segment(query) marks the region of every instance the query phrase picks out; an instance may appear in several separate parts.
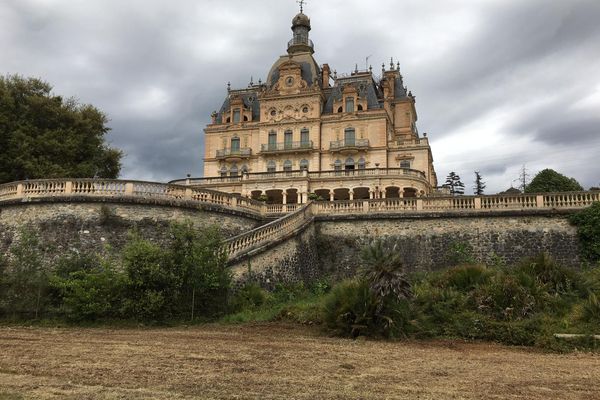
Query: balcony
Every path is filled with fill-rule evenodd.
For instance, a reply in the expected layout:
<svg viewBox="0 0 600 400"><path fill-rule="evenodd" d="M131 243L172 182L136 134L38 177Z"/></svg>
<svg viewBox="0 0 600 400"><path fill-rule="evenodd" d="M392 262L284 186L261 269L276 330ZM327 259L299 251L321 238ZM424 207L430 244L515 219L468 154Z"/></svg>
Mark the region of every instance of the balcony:
<svg viewBox="0 0 600 400"><path fill-rule="evenodd" d="M261 153L267 154L270 153L279 153L294 152L294 153L311 151L314 149L312 141L304 141L300 142L291 142L277 143L263 144L261 147Z"/></svg>
<svg viewBox="0 0 600 400"><path fill-rule="evenodd" d="M251 156L252 152L251 148L242 148L238 149L224 149L216 151L216 158L222 160L235 161L248 158Z"/></svg>
<svg viewBox="0 0 600 400"><path fill-rule="evenodd" d="M330 142L330 151L335 152L339 152L345 154L350 154L358 152L360 150L365 150L369 148L369 139L355 139L353 140L343 140Z"/></svg>

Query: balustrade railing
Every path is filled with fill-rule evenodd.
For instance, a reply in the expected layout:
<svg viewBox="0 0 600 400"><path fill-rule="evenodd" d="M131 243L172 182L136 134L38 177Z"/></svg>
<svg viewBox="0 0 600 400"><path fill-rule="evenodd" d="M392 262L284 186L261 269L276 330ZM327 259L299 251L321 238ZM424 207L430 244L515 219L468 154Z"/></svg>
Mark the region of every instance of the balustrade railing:
<svg viewBox="0 0 600 400"><path fill-rule="evenodd" d="M342 140L334 141L330 142L330 150L340 150L346 148L369 148L369 139L346 139Z"/></svg>
<svg viewBox="0 0 600 400"><path fill-rule="evenodd" d="M261 152L264 153L278 152L295 151L309 151L313 149L313 141L302 141L298 142L289 142L275 143L261 144Z"/></svg>
<svg viewBox="0 0 600 400"><path fill-rule="evenodd" d="M308 203L296 211L281 218L262 226L241 234L230 239L226 240L229 259L233 259L249 251L257 248L283 239L312 220L312 203Z"/></svg>

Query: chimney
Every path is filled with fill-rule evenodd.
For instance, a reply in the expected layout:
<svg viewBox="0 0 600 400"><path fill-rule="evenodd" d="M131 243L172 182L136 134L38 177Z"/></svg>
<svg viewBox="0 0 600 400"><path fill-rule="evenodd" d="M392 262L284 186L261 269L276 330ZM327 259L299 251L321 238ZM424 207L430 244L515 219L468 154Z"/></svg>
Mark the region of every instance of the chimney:
<svg viewBox="0 0 600 400"><path fill-rule="evenodd" d="M322 87L325 88L331 86L329 85L330 75L330 68L328 64L324 64L322 68Z"/></svg>

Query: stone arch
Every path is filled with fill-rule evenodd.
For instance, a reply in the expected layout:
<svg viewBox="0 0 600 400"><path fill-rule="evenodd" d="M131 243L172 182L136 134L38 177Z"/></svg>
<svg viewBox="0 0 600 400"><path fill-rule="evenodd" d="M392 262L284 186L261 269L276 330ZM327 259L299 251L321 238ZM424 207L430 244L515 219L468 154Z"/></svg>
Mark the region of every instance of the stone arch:
<svg viewBox="0 0 600 400"><path fill-rule="evenodd" d="M266 191L267 199L267 204L283 204L283 190L279 189L271 189Z"/></svg>
<svg viewBox="0 0 600 400"><path fill-rule="evenodd" d="M417 197L418 189L410 187L407 187L403 188L403 197Z"/></svg>
<svg viewBox="0 0 600 400"><path fill-rule="evenodd" d="M356 200L360 200L369 199L370 197L370 188L366 187L357 187L353 189L353 198Z"/></svg>
<svg viewBox="0 0 600 400"><path fill-rule="evenodd" d="M327 201L329 201L330 197L330 189L326 189L323 188L319 189L314 190L314 193L318 196L322 198L322 200Z"/></svg>
<svg viewBox="0 0 600 400"><path fill-rule="evenodd" d="M400 196L400 187L396 186L389 186L385 188L385 198L399 198Z"/></svg>
<svg viewBox="0 0 600 400"><path fill-rule="evenodd" d="M334 200L349 200L349 188L335 188L337 189L333 189L334 193Z"/></svg>

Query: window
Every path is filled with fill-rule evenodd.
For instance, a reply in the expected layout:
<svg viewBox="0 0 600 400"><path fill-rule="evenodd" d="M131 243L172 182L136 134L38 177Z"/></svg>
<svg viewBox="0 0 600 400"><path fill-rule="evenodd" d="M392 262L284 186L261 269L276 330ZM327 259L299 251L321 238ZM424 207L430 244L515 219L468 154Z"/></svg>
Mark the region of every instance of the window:
<svg viewBox="0 0 600 400"><path fill-rule="evenodd" d="M366 163L365 159L362 156L358 161L358 169L365 169Z"/></svg>
<svg viewBox="0 0 600 400"><path fill-rule="evenodd" d="M270 111L270 115L273 117L276 116L277 112L275 109L273 109Z"/></svg>
<svg viewBox="0 0 600 400"><path fill-rule="evenodd" d="M283 166L283 170L287 172L291 172L292 170L292 162L289 160L285 160Z"/></svg>
<svg viewBox="0 0 600 400"><path fill-rule="evenodd" d="M290 149L292 148L293 138L293 132L290 130L286 130L284 133L284 148L286 149Z"/></svg>
<svg viewBox="0 0 600 400"><path fill-rule="evenodd" d="M355 163L353 158L351 157L350 157L346 159L345 164L345 169L348 170L354 170L355 168Z"/></svg>
<svg viewBox="0 0 600 400"><path fill-rule="evenodd" d="M346 100L346 112L354 112L354 98L352 97L347 97Z"/></svg>
<svg viewBox="0 0 600 400"><path fill-rule="evenodd" d="M220 176L223 177L227 177L227 168L224 166L223 165L220 171Z"/></svg>
<svg viewBox="0 0 600 400"><path fill-rule="evenodd" d="M301 147L309 147L309 131L307 128L303 128L301 131Z"/></svg>
<svg viewBox="0 0 600 400"><path fill-rule="evenodd" d="M241 173L243 174L247 174L249 170L247 165L244 164L241 168Z"/></svg>
<svg viewBox="0 0 600 400"><path fill-rule="evenodd" d="M408 160L402 160L400 163L400 168L403 168L410 169L410 161Z"/></svg>
<svg viewBox="0 0 600 400"><path fill-rule="evenodd" d="M337 111L339 113L343 112L342 111L342 107L339 107Z"/></svg>
<svg viewBox="0 0 600 400"><path fill-rule="evenodd" d="M270 173L275 173L276 171L276 163L272 160L267 163L267 172Z"/></svg>
<svg viewBox="0 0 600 400"><path fill-rule="evenodd" d="M240 122L240 118L241 114L240 109L234 109L233 114L233 123L238 123Z"/></svg>
<svg viewBox="0 0 600 400"><path fill-rule="evenodd" d="M302 108L302 112L305 114L308 113L309 109L307 106L305 106Z"/></svg>
<svg viewBox="0 0 600 400"><path fill-rule="evenodd" d="M355 129L353 128L346 128L344 132L344 140L345 146L355 146Z"/></svg>
<svg viewBox="0 0 600 400"><path fill-rule="evenodd" d="M239 153L240 151L240 138L238 137L233 137L231 140L231 152L232 154Z"/></svg>
<svg viewBox="0 0 600 400"><path fill-rule="evenodd" d="M238 168L236 164L235 164L231 167L230 172L230 177L237 177L238 175Z"/></svg>
<svg viewBox="0 0 600 400"><path fill-rule="evenodd" d="M342 169L342 164L340 160L339 159L334 162L334 168L337 172L338 171Z"/></svg>
<svg viewBox="0 0 600 400"><path fill-rule="evenodd" d="M268 137L268 149L271 150L276 150L277 144L277 133L274 131L270 131Z"/></svg>
<svg viewBox="0 0 600 400"><path fill-rule="evenodd" d="M304 159L300 161L300 170L308 170L309 163L308 160Z"/></svg>
<svg viewBox="0 0 600 400"><path fill-rule="evenodd" d="M359 104L357 107L358 111L363 111L363 106Z"/></svg>

